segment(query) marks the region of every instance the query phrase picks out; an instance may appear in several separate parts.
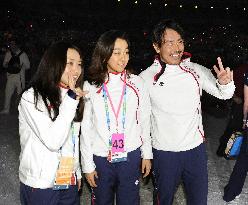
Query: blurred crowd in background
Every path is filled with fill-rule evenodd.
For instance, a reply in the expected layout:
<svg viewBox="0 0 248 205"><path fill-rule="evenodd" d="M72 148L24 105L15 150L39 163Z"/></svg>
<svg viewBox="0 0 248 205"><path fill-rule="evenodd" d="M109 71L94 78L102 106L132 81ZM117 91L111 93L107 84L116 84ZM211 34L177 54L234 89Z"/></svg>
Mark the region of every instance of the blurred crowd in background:
<svg viewBox="0 0 248 205"><path fill-rule="evenodd" d="M109 29L114 28L125 30L128 32L131 40L131 57L130 64L137 73L146 68L152 62L155 53L152 46L150 37L153 26L162 18L174 18L181 24L186 32L186 51L192 53L192 60L211 69L216 62L216 57L221 56L225 65L234 69L239 65L247 61L248 51L248 34L246 30L246 21L248 16L248 12L244 1L237 3L238 7L234 5L227 5L231 1L226 1L226 5L215 4L213 8L210 3L215 1L210 1L204 3L204 8L200 3L198 7L191 1L176 0L171 6L169 1L165 1L169 4L159 4L160 1L150 1L150 4L145 5L143 1L134 1L135 3L131 4L124 0L110 0L106 1L92 0L84 1L76 0L70 1L64 0L60 1L54 0L49 1L45 0L29 1L31 0L18 1L11 0L1 2L0 16L1 20L0 27L0 57L1 63L5 52L8 47L8 39L15 34L20 40L23 48L28 55L31 63L31 67L29 75L31 77L34 72L45 49L53 42L58 40L65 39L72 41L81 47L86 56L85 63L86 70L96 40L100 34ZM4 69L0 69L2 74Z"/></svg>

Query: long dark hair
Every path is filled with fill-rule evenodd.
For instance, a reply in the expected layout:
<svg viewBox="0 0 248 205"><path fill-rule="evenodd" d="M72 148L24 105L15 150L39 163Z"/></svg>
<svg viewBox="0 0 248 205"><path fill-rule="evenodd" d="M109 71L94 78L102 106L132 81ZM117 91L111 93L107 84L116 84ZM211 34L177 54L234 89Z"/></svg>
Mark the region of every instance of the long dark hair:
<svg viewBox="0 0 248 205"><path fill-rule="evenodd" d="M37 71L31 81L29 86L24 90L24 92L32 87L34 90L34 97L35 105L38 110L37 103L40 95L44 102L47 109L49 113L50 118L54 121L59 113L59 107L61 103L61 93L59 85L60 81L65 69L67 61L67 51L70 47L70 49L75 49L79 54L82 60L83 58L82 54L79 48L72 44L68 42L59 41L53 44L46 50L42 58L38 67ZM77 111L75 116L74 121L82 121L84 103L81 97L79 102ZM83 88L83 79L84 73L82 67L82 71L76 83L76 87L80 87ZM53 112L53 116L52 114L51 110Z"/></svg>
<svg viewBox="0 0 248 205"><path fill-rule="evenodd" d="M92 55L91 62L88 72L87 79L91 85L92 84L93 84L99 87L103 84L108 73L107 64L107 63L111 56L114 48L115 42L118 38L121 39L125 40L127 42L129 49L130 47L130 43L128 38L127 33L124 32L119 30L109 30L101 35L97 42Z"/></svg>

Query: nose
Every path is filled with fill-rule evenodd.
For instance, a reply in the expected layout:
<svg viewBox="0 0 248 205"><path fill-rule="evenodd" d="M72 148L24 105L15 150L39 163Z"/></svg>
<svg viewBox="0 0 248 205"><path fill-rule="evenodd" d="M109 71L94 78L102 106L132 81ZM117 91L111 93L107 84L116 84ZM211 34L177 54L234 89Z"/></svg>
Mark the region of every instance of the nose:
<svg viewBox="0 0 248 205"><path fill-rule="evenodd" d="M122 53L121 58L122 61L124 61L128 59L128 54L126 53Z"/></svg>
<svg viewBox="0 0 248 205"><path fill-rule="evenodd" d="M179 43L175 43L174 46L175 50L178 51L180 50L180 44Z"/></svg>
<svg viewBox="0 0 248 205"><path fill-rule="evenodd" d="M81 72L81 68L82 70L81 66L76 63L75 63L73 67L73 72L76 74L80 74Z"/></svg>

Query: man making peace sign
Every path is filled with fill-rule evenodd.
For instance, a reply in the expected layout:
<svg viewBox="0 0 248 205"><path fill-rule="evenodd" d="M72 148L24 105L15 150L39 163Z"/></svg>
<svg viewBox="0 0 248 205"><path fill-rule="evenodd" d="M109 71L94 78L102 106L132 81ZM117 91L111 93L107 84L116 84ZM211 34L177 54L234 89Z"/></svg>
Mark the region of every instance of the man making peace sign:
<svg viewBox="0 0 248 205"><path fill-rule="evenodd" d="M216 97L223 100L231 98L234 92L235 88L233 80L233 74L228 67L224 68L220 57L217 58L218 65L213 67L217 75L217 80L210 70L198 64L190 62L189 54L184 52L184 44L183 31L177 23L171 20L164 20L155 26L153 33L153 45L158 55L153 64L139 75L144 79L149 91L151 101L152 113L151 119L152 123L152 127L151 131L153 150L153 166L155 181L155 190L157 195L155 204L172 205L175 191L179 182L182 179L184 183L187 197L187 204L192 205L207 205L208 184L207 161L205 139L202 122L201 105L200 98L203 90Z"/></svg>

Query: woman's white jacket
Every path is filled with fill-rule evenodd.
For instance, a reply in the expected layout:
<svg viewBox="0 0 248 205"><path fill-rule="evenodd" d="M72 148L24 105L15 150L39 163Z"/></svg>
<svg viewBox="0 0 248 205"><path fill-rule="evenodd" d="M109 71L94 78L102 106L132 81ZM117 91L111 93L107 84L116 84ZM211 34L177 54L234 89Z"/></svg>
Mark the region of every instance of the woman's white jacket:
<svg viewBox="0 0 248 205"><path fill-rule="evenodd" d="M82 128L80 145L81 147L82 160L81 160L84 173L91 173L96 168L93 160L93 155L107 157L109 149L109 138L111 134L116 132L116 121L109 102L108 103L110 118L110 132L108 129L106 113L102 89L85 82L84 86L84 90L90 91L86 96L84 115L81 127ZM152 151L150 133L150 104L149 95L143 81L139 76L134 75L130 75L127 79L126 109L125 126L124 132L125 138L125 147L127 152L130 152L140 147L141 151L141 157L144 159L152 159ZM107 86L115 108L117 110L123 87L123 74L118 74L110 73L109 78L107 82ZM123 132L122 123L122 112L123 104L120 109L120 113L118 118L119 132Z"/></svg>
<svg viewBox="0 0 248 205"><path fill-rule="evenodd" d="M45 188L51 188L54 183L57 167L58 169L59 161L61 156L66 156L73 157L73 152L72 129L75 137L75 157L74 170L79 180L81 177L81 171L79 163L79 142L78 138L80 127L80 122L72 123L77 107L79 101L73 99L67 95L67 89L61 88L62 103L59 108L59 114L54 122L52 121L49 116L48 112L43 101L40 96L37 104L37 108L35 107L34 98L34 92L32 88L23 93L18 107L19 111L19 128L21 151L20 156L19 177L21 182L31 187L44 189Z"/></svg>

